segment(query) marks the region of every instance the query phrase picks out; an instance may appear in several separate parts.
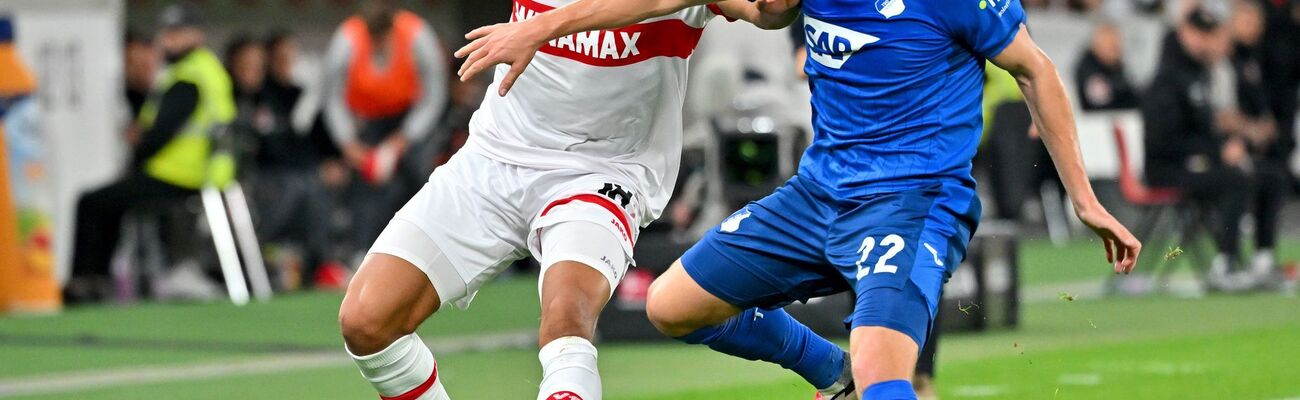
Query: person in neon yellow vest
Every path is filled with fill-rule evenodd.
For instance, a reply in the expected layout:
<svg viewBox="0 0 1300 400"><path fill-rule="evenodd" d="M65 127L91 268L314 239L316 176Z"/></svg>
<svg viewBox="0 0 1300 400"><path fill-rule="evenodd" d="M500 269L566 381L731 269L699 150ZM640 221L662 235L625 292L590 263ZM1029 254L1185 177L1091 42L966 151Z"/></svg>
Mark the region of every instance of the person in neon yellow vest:
<svg viewBox="0 0 1300 400"><path fill-rule="evenodd" d="M69 304L102 300L112 288L108 263L117 244L122 219L127 211L140 206L155 206L191 196L206 184L223 186L233 179L233 162L229 156L214 155L212 138L235 118L236 110L232 94L230 77L216 56L204 46L205 36L197 17L192 11L176 6L163 9L157 43L163 52L168 65L156 81L152 92L137 117L136 125L142 133L133 144L132 163L122 179L84 195L78 202L73 260L73 276L63 291Z"/></svg>

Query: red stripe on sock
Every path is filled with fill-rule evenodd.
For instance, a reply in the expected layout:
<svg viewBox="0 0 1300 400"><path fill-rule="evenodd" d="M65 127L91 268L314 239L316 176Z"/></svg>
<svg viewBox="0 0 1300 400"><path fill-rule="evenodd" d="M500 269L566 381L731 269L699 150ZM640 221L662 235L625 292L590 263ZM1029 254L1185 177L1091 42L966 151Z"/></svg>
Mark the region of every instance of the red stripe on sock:
<svg viewBox="0 0 1300 400"><path fill-rule="evenodd" d="M413 389L405 393L395 396L389 397L380 395L381 400L415 400L429 390L435 383L437 379L437 366L435 361L434 368L432 374L425 382Z"/></svg>

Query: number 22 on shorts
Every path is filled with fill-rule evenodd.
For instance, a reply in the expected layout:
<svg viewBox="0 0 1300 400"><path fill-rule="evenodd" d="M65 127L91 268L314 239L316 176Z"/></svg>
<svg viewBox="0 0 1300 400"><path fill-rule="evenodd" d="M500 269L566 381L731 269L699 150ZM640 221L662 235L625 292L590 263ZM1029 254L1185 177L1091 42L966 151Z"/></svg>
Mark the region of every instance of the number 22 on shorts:
<svg viewBox="0 0 1300 400"><path fill-rule="evenodd" d="M905 245L903 238L896 234L889 234L879 241L880 247L884 248L884 253L880 256L875 264L874 269L864 266L871 252L875 249L877 242L875 237L869 236L864 239L859 249L860 259L856 262L857 270L856 279L861 279L873 273L879 274L884 273L896 273L899 266L888 264L889 260L891 259L904 249Z"/></svg>

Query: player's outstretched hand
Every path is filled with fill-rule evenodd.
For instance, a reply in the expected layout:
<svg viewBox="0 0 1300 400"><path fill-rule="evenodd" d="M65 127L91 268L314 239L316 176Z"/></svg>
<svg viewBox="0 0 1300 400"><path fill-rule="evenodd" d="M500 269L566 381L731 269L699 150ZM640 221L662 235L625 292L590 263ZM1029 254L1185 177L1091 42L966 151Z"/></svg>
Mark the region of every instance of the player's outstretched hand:
<svg viewBox="0 0 1300 400"><path fill-rule="evenodd" d="M1142 245L1131 232L1105 210L1099 207L1094 211L1082 211L1078 213L1079 218L1101 238L1105 247L1108 262L1113 264L1115 272L1127 274L1133 270L1140 254Z"/></svg>
<svg viewBox="0 0 1300 400"><path fill-rule="evenodd" d="M528 28L528 24L515 22L511 23L503 23L477 28L464 36L471 42L455 52L455 58L466 58L458 73L462 82L468 80L480 73L502 63L510 65L510 69L499 85L498 95L505 96L516 80L521 75L533 58L543 41L537 38Z"/></svg>

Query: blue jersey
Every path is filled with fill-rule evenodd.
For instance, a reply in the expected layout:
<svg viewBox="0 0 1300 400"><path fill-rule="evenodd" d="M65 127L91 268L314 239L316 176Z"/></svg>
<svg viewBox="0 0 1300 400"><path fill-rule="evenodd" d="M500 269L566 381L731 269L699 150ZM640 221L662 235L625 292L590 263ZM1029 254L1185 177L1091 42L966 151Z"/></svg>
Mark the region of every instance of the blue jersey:
<svg viewBox="0 0 1300 400"><path fill-rule="evenodd" d="M940 182L974 189L970 168L982 131L981 108L984 60L1000 53L1014 38L1025 18L1019 0L802 0L808 58L805 69L810 81L815 139L801 160L799 175L817 183L842 199L913 189Z"/></svg>

